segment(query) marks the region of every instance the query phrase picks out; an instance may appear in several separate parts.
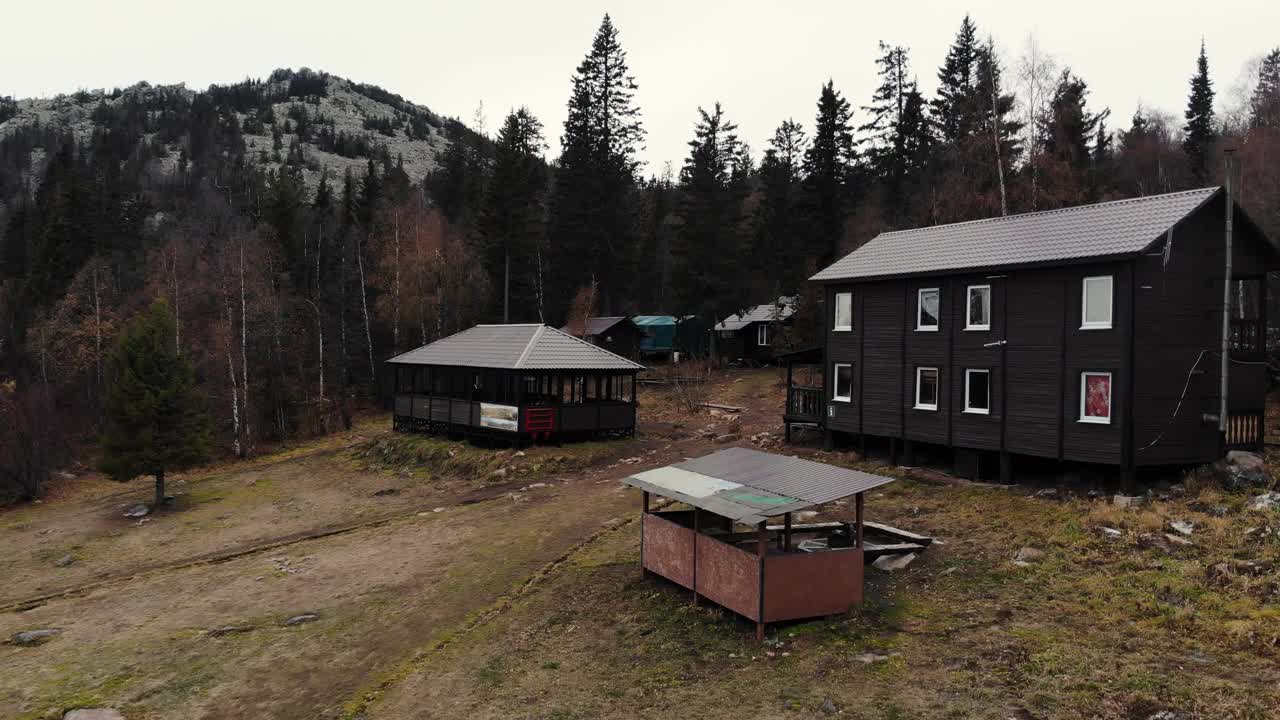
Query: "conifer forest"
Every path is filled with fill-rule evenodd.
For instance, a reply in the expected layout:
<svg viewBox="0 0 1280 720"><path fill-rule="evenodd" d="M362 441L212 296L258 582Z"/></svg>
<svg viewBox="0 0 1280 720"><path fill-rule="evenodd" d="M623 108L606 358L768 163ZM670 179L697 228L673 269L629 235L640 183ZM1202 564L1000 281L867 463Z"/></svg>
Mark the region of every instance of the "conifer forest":
<svg viewBox="0 0 1280 720"><path fill-rule="evenodd" d="M567 116L561 128L516 107L491 130L434 113L380 87L304 68L201 90L144 84L38 100L0 98L0 497L27 496L75 448L104 434L108 361L127 324L161 299L171 312L172 348L189 363L213 418L210 441L214 455L249 457L258 445L350 427L353 412L385 398L384 359L480 323L533 322L561 326L587 288L596 314L697 315L709 322L782 295L799 295L801 322L774 342L804 346L823 311L806 277L883 231L991 217L1222 184L1225 152L1234 151L1238 200L1271 237L1280 237L1280 48L1257 47L1244 92L1227 98L1225 88L1241 69L1215 66L1211 44L1187 49L1185 107L1146 107L1121 118L1092 100L1088 81L1035 43L999 48L983 29L980 18L960 17L949 48L914 48L880 42L875 87L841 87L824 77L794 78L813 87L812 115L778 118L772 136L755 145L739 134L732 108L712 97L687 111L691 130L682 164L656 168L639 162L647 130L622 29L605 16L576 67L565 67ZM923 93L916 78L936 74L937 92Z"/></svg>

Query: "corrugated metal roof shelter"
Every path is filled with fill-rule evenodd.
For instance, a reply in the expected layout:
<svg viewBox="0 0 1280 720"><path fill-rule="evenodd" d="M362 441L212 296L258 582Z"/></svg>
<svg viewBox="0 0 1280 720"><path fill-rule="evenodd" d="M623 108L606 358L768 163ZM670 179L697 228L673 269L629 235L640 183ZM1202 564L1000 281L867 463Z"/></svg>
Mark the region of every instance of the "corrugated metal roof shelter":
<svg viewBox="0 0 1280 720"><path fill-rule="evenodd" d="M988 269L1135 254L1145 250L1219 191L1215 187L1060 209L883 233L810 278L815 281L848 280L877 277L891 277L972 269Z"/></svg>
<svg viewBox="0 0 1280 720"><path fill-rule="evenodd" d="M891 482L892 478L744 448L731 448L700 458L634 475L622 481L643 491L641 534L641 567L693 590L695 602L704 597L756 622L758 639L763 639L765 623L842 613L861 602L864 555L863 493ZM856 499L856 522L797 526L791 525L791 512L853 495ZM693 510L649 511L650 492L693 506ZM793 547L792 531L823 536ZM786 519L782 527L767 527L765 518L779 514ZM735 532L734 523L755 524L753 532Z"/></svg>
<svg viewBox="0 0 1280 720"><path fill-rule="evenodd" d="M513 442L526 442L538 439L635 435L635 376L641 364L553 328L537 324L480 325L387 360L394 369L396 390L393 420L396 429L505 437Z"/></svg>
<svg viewBox="0 0 1280 720"><path fill-rule="evenodd" d="M744 448L731 448L701 458L636 474L623 480L626 484L689 504L745 524L761 523L768 517L781 515L857 494L894 481L890 478L793 457L782 456Z"/></svg>

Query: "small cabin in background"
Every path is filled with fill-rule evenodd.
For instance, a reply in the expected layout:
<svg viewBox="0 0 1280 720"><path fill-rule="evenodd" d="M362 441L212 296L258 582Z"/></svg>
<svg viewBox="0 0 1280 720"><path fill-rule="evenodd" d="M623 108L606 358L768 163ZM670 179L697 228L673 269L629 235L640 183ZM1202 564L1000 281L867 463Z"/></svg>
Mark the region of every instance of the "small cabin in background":
<svg viewBox="0 0 1280 720"><path fill-rule="evenodd" d="M796 307L796 298L783 296L771 303L756 306L726 318L714 327L716 354L721 360L734 361L747 361L762 364L772 363L776 359L773 344L774 340L784 327L790 323Z"/></svg>
<svg viewBox="0 0 1280 720"><path fill-rule="evenodd" d="M677 352L683 358L705 357L708 353L707 325L697 317L692 315L679 318L671 315L638 315L632 317L631 321L638 329L641 336L639 349L641 357L660 357L671 358Z"/></svg>
<svg viewBox="0 0 1280 720"><path fill-rule="evenodd" d="M822 420L828 443L832 434L888 440L893 454L909 463L915 446L926 444L953 448L958 471L974 475L983 458L999 455L1001 476L1009 480L1014 455L1113 465L1128 478L1141 466L1200 464L1218 459L1226 448L1262 448L1266 393L1266 272L1280 268L1278 249L1220 188L1204 189L882 234L811 278L824 286L826 318ZM1219 432L1227 214L1234 219L1230 281L1229 360L1226 434ZM788 408L789 415L811 414L813 403Z"/></svg>
<svg viewBox="0 0 1280 720"><path fill-rule="evenodd" d="M393 426L397 430L486 437L520 443L544 440L634 436L636 420L636 375L644 366L540 323L505 325L480 325L387 360L393 369L395 382Z"/></svg>
<svg viewBox="0 0 1280 720"><path fill-rule="evenodd" d="M561 332L583 339L595 346L600 347L613 353L633 360L639 358L641 335L639 328L625 316L612 316L608 317L590 317L582 324L573 321L561 328ZM578 323L584 327L575 327Z"/></svg>

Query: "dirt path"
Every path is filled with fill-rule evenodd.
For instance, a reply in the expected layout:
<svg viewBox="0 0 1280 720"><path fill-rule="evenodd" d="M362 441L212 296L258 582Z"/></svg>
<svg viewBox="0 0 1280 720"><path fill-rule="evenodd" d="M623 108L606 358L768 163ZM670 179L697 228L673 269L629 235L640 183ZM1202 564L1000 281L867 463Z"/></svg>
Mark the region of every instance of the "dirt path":
<svg viewBox="0 0 1280 720"><path fill-rule="evenodd" d="M749 408L738 422L671 409L660 396L645 401L640 440L613 444L556 474L495 482L492 478L423 476L417 467L393 471L362 468L346 449L386 430L365 431L281 458L191 475L173 483L177 507L141 522L121 518L121 510L149 494L144 483L121 491L115 485L86 486L80 497L0 515L0 545L15 549L1 556L0 637L35 628L59 628L62 634L38 647L1 646L0 717L41 718L74 707L112 705L134 718L269 717L340 717L352 701L398 687L418 654L489 620L486 612L504 606L503 597L531 585L551 563L564 562L587 540L632 518L639 501L615 480L638 470L678 461L720 447L700 432L708 426L746 436L778 423L772 414ZM745 405L773 380L760 374L745 384L726 381L715 387L715 400ZM285 627L284 620L309 612L319 616L314 622ZM530 460L573 449L530 449Z"/></svg>

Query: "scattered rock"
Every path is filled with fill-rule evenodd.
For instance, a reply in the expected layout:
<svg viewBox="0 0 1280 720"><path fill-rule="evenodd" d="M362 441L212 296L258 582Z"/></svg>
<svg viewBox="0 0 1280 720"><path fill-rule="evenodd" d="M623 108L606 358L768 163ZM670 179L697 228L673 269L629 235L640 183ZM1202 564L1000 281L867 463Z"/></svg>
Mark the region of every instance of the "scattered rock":
<svg viewBox="0 0 1280 720"><path fill-rule="evenodd" d="M1141 547L1160 550L1166 553L1173 552L1173 546L1166 537L1166 534L1146 533L1142 533L1138 535L1138 543Z"/></svg>
<svg viewBox="0 0 1280 720"><path fill-rule="evenodd" d="M1272 562L1264 560L1231 560L1213 564L1206 570L1206 574L1212 579L1221 579L1236 575L1259 576L1266 575L1273 571L1275 566Z"/></svg>
<svg viewBox="0 0 1280 720"><path fill-rule="evenodd" d="M492 477L500 478L504 478L508 472L507 468L501 468L494 470L491 474Z"/></svg>
<svg viewBox="0 0 1280 720"><path fill-rule="evenodd" d="M895 654L886 655L868 652L854 656L853 660L865 664L869 664L887 661Z"/></svg>
<svg viewBox="0 0 1280 720"><path fill-rule="evenodd" d="M111 708L97 708L83 709L69 710L63 717L63 720L124 720L124 716L116 710Z"/></svg>
<svg viewBox="0 0 1280 720"><path fill-rule="evenodd" d="M741 426L741 417L737 415L733 415L728 417L727 422L727 426L732 430L737 431Z"/></svg>
<svg viewBox="0 0 1280 720"><path fill-rule="evenodd" d="M59 559L54 563L56 567L62 568L67 567L74 563L75 559L73 555L68 554Z"/></svg>
<svg viewBox="0 0 1280 720"><path fill-rule="evenodd" d="M384 488L376 491L373 494L374 497L379 497L395 495L399 493L399 488Z"/></svg>
<svg viewBox="0 0 1280 720"><path fill-rule="evenodd" d="M535 489L548 487L547 483L537 482L538 483L533 483L527 486L527 489Z"/></svg>
<svg viewBox="0 0 1280 720"><path fill-rule="evenodd" d="M437 513L444 512L448 509L445 507L437 507L432 510L433 513Z"/></svg>
<svg viewBox="0 0 1280 720"><path fill-rule="evenodd" d="M1170 526L1176 532L1187 536L1191 535L1194 529L1194 524L1188 521L1182 520L1174 520L1176 521L1171 521Z"/></svg>
<svg viewBox="0 0 1280 720"><path fill-rule="evenodd" d="M1257 511L1264 511L1280 509L1280 492L1271 491L1255 497L1248 504L1247 509Z"/></svg>
<svg viewBox="0 0 1280 720"><path fill-rule="evenodd" d="M1136 507L1141 504L1144 498L1141 496L1128 496L1117 494L1113 496L1112 503L1117 507L1125 508Z"/></svg>
<svg viewBox="0 0 1280 720"><path fill-rule="evenodd" d="M1045 552L1036 548L1024 546L1016 553L1014 559L1015 563L1032 564L1041 561L1045 556Z"/></svg>
<svg viewBox="0 0 1280 720"><path fill-rule="evenodd" d="M1034 497L1046 499L1057 499L1059 496L1059 492L1057 488L1044 488L1034 493Z"/></svg>
<svg viewBox="0 0 1280 720"><path fill-rule="evenodd" d="M1249 470L1265 470L1265 461L1259 454L1241 450L1232 450L1227 453L1225 460L1229 466L1237 467Z"/></svg>
<svg viewBox="0 0 1280 720"><path fill-rule="evenodd" d="M634 464L638 463L642 461L641 457L636 456L636 457L625 458L618 461L621 464Z"/></svg>
<svg viewBox="0 0 1280 720"><path fill-rule="evenodd" d="M1092 500L1099 499L1105 497L1105 493L1097 489L1090 489L1086 494L1087 498Z"/></svg>
<svg viewBox="0 0 1280 720"><path fill-rule="evenodd" d="M1162 710L1151 715L1145 720L1189 720L1192 716L1186 713L1169 710Z"/></svg>
<svg viewBox="0 0 1280 720"><path fill-rule="evenodd" d="M1118 529L1104 526L1100 528L1101 532L1108 538L1119 538L1123 536L1123 531Z"/></svg>
<svg viewBox="0 0 1280 720"><path fill-rule="evenodd" d="M32 646L41 644L63 632L59 629L53 628L51 629L43 629L19 632L12 637L12 643L21 646Z"/></svg>
<svg viewBox="0 0 1280 720"><path fill-rule="evenodd" d="M839 711L833 701L829 698L825 698L819 707L819 711L825 715L832 715Z"/></svg>
<svg viewBox="0 0 1280 720"><path fill-rule="evenodd" d="M254 628L251 626L243 626L229 625L206 631L206 634L211 637L218 637L226 635L251 632Z"/></svg>
<svg viewBox="0 0 1280 720"><path fill-rule="evenodd" d="M715 437L714 440L717 444L721 444L738 441L741 436L737 433L726 433Z"/></svg>
<svg viewBox="0 0 1280 720"><path fill-rule="evenodd" d="M879 557L871 564L878 569L891 572L906 568L918 556L914 553L907 554L887 555Z"/></svg>
<svg viewBox="0 0 1280 720"><path fill-rule="evenodd" d="M527 456L527 453L522 450L515 453L515 457L522 458Z"/></svg>
<svg viewBox="0 0 1280 720"><path fill-rule="evenodd" d="M1170 533L1164 533L1164 537L1171 545L1186 546L1192 546L1196 544L1188 539L1181 536Z"/></svg>
<svg viewBox="0 0 1280 720"><path fill-rule="evenodd" d="M137 504L130 507L124 512L123 516L127 518L140 518L149 514L150 510L149 506L142 504Z"/></svg>
<svg viewBox="0 0 1280 720"><path fill-rule="evenodd" d="M306 613L294 616L285 621L284 625L292 627L319 620L319 615L314 613Z"/></svg>

